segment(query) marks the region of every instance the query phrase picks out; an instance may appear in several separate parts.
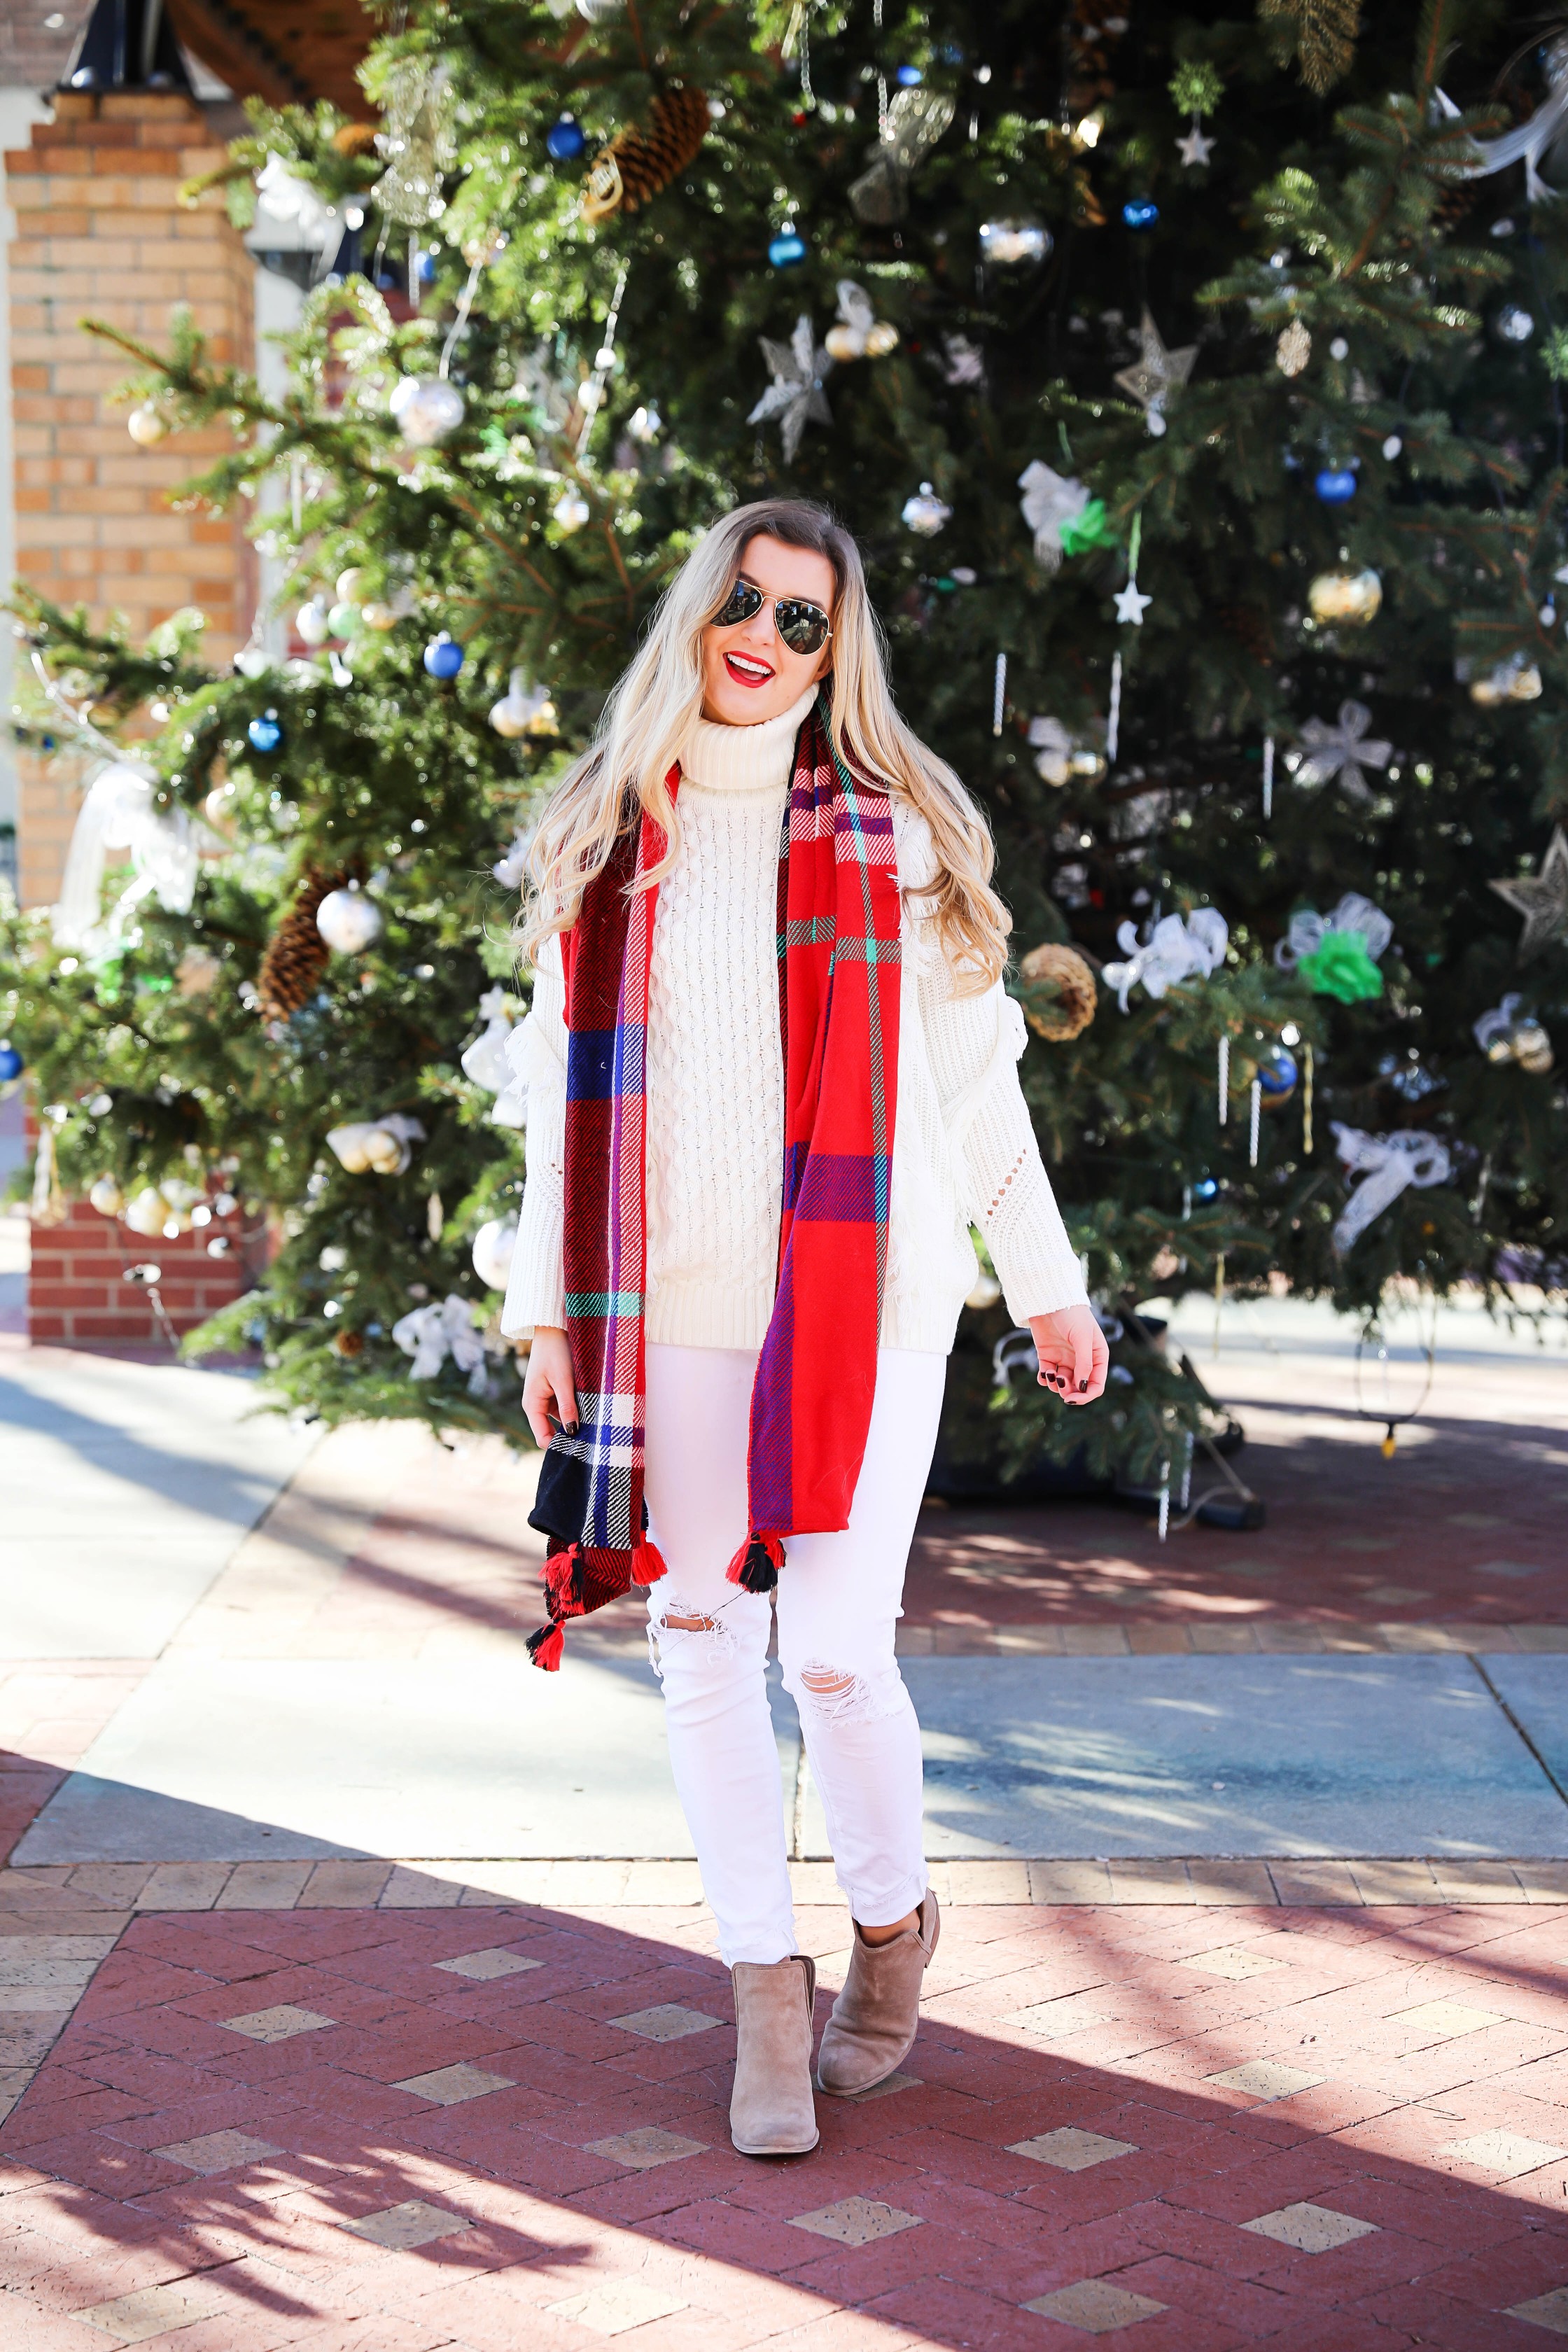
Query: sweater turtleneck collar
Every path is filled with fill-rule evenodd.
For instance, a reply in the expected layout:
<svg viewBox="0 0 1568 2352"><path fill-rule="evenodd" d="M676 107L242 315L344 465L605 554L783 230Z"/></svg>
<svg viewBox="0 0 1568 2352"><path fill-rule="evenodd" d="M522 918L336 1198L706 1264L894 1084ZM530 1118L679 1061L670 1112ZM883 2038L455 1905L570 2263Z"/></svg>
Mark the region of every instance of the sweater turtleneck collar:
<svg viewBox="0 0 1568 2352"><path fill-rule="evenodd" d="M769 720L745 727L698 720L680 761L683 779L703 789L726 793L773 791L786 784L791 775L795 735L815 703L817 690L814 684L795 706Z"/></svg>

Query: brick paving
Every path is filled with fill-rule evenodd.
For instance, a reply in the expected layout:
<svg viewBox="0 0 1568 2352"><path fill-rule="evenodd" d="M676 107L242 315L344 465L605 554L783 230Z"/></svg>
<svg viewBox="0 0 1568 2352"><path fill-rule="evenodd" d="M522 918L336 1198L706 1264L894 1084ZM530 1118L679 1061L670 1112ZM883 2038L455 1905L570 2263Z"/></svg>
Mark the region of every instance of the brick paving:
<svg viewBox="0 0 1568 2352"><path fill-rule="evenodd" d="M112 1912L84 1885L42 1883L7 1912L0 1968L54 2000L62 1969L87 1990L0 2132L0 2344L36 2352L139 2343L191 2352L422 2352L588 2347L625 2333L646 2352L863 2352L917 2346L1064 2348L1096 2336L1192 2352L1269 2343L1300 2352L1544 2346L1568 2311L1568 2011L1561 1979L1563 1911L1516 1903L1268 1909L1248 1905L961 1905L947 1915L920 2039L897 2090L854 2104L821 2100L822 2147L808 2158L761 2164L732 2154L724 2122L734 2043L728 1981L701 1908L512 1905ZM821 1959L823 2016L844 1964L845 1913L825 1902L802 1909L802 1942ZM712 2021L664 2038L636 2028L658 2011ZM89 1917L112 1927L84 1955Z"/></svg>

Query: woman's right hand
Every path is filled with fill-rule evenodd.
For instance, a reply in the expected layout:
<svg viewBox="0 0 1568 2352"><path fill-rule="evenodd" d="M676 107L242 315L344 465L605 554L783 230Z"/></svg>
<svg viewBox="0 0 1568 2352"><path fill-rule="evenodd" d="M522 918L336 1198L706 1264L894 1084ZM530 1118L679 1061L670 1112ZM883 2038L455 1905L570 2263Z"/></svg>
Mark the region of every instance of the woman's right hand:
<svg viewBox="0 0 1568 2352"><path fill-rule="evenodd" d="M570 1348L564 1329L554 1327L535 1327L522 1392L523 1410L541 1449L548 1446L552 1434L552 1415L569 1436L577 1434L578 1418Z"/></svg>

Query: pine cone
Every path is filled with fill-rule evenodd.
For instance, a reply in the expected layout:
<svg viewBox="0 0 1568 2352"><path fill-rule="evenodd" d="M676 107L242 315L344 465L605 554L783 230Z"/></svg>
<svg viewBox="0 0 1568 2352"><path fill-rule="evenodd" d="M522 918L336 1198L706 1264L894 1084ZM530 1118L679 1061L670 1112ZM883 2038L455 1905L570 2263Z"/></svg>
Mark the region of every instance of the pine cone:
<svg viewBox="0 0 1568 2352"><path fill-rule="evenodd" d="M1054 998L1026 1007L1026 1018L1037 1034L1051 1042L1068 1042L1080 1034L1094 1019L1097 1003L1097 985L1094 972L1083 956L1068 945L1049 941L1033 949L1020 961L1020 977L1031 990L1044 983L1055 989Z"/></svg>
<svg viewBox="0 0 1568 2352"><path fill-rule="evenodd" d="M316 912L325 896L347 882L346 873L323 874L314 867L306 869L289 911L275 930L265 953L257 979L258 1011L268 1020L288 1020L313 996L329 960L330 951L317 927Z"/></svg>
<svg viewBox="0 0 1568 2352"><path fill-rule="evenodd" d="M635 126L624 127L596 158L586 181L582 203L583 217L590 223L599 223L618 211L633 213L670 184L694 160L708 132L710 119L706 96L700 90L681 85L656 94L650 109L650 129L645 133Z"/></svg>

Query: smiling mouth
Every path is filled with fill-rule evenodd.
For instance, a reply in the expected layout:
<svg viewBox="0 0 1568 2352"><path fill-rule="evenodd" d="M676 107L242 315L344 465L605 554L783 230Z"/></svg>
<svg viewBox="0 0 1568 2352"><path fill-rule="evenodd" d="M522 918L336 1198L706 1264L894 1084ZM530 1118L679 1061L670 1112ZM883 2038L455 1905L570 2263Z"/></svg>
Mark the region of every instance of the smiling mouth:
<svg viewBox="0 0 1568 2352"><path fill-rule="evenodd" d="M770 681L774 675L773 669L764 662L727 651L722 657L728 675L736 682L747 687L757 688Z"/></svg>

